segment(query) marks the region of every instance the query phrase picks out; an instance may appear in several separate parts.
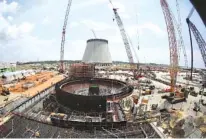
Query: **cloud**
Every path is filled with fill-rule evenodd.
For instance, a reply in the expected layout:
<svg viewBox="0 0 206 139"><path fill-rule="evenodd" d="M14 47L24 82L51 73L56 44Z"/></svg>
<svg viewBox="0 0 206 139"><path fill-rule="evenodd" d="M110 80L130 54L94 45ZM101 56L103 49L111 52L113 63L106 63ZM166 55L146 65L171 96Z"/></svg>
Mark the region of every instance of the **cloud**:
<svg viewBox="0 0 206 139"><path fill-rule="evenodd" d="M23 22L18 28L19 31L23 33L30 33L34 28L34 24L27 22Z"/></svg>
<svg viewBox="0 0 206 139"><path fill-rule="evenodd" d="M77 10L91 6L98 5L109 1L106 0L87 0L83 2L79 2L78 4L73 4L74 7L72 7L72 10Z"/></svg>
<svg viewBox="0 0 206 139"><path fill-rule="evenodd" d="M9 16L7 17L8 21L12 22L13 21L13 17L11 16Z"/></svg>
<svg viewBox="0 0 206 139"><path fill-rule="evenodd" d="M43 25L47 25L51 23L51 22L48 17L45 17L42 22Z"/></svg>
<svg viewBox="0 0 206 139"><path fill-rule="evenodd" d="M78 27L80 24L81 23L75 22L71 22L69 25L71 28Z"/></svg>
<svg viewBox="0 0 206 139"><path fill-rule="evenodd" d="M4 1L0 2L0 13L16 13L18 10L20 8L18 3L14 1L8 4L6 0L2 0Z"/></svg>
<svg viewBox="0 0 206 139"><path fill-rule="evenodd" d="M6 47L1 47L1 44L0 46L2 49L2 51L0 51L1 58L4 61L9 61L13 62L18 61L25 61L23 62L29 61L36 60L39 58L42 60L54 59L58 59L59 53L59 52L56 47L52 47L58 44L57 43L56 40L43 40L33 36L29 35L25 35L23 38L19 38L16 40L9 41L9 43L6 43L4 46ZM2 54L1 53L9 53L9 55Z"/></svg>
<svg viewBox="0 0 206 139"><path fill-rule="evenodd" d="M18 26L16 25L10 25L5 28L1 30L0 31L0 41L6 41L16 39L18 39L25 36L27 34L31 32L32 32L33 28L34 28L34 24L32 24L28 22L24 22Z"/></svg>
<svg viewBox="0 0 206 139"><path fill-rule="evenodd" d="M121 18L126 19L130 19L131 17L129 14L123 13L121 14Z"/></svg>
<svg viewBox="0 0 206 139"><path fill-rule="evenodd" d="M101 22L90 20L83 20L79 22L87 27L87 28L96 30L97 31L101 31L106 30L111 28L112 27L108 24L103 22Z"/></svg>
<svg viewBox="0 0 206 139"><path fill-rule="evenodd" d="M119 35L111 36L110 36L107 38L111 41L108 43L112 42L110 43L123 43L122 37L120 35L119 33Z"/></svg>
<svg viewBox="0 0 206 139"><path fill-rule="evenodd" d="M65 45L65 51L64 56L65 54L65 59L78 60L76 59L80 60L82 59L84 52L84 51L86 47L86 41L84 40L71 40L73 41L68 41Z"/></svg>
<svg viewBox="0 0 206 139"><path fill-rule="evenodd" d="M164 34L165 32L161 30L161 28L159 26L149 22L150 23L146 23L139 27L143 29L148 29L152 31L157 34Z"/></svg>
<svg viewBox="0 0 206 139"><path fill-rule="evenodd" d="M9 24L7 20L0 14L0 30L8 26L9 26Z"/></svg>
<svg viewBox="0 0 206 139"><path fill-rule="evenodd" d="M143 24L137 25L133 25L126 27L126 30L128 30L128 34L131 36L133 36L137 34L137 30L139 33L139 35L143 35L144 32L148 30L156 34L157 35L162 36L166 35L164 31L157 25L156 25L153 23L148 22Z"/></svg>

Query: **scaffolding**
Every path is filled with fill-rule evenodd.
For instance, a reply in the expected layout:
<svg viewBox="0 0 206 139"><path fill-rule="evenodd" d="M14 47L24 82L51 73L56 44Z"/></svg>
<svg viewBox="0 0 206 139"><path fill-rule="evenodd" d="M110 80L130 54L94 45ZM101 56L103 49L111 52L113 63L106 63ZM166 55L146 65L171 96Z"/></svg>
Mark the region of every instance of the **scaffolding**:
<svg viewBox="0 0 206 139"><path fill-rule="evenodd" d="M83 64L75 63L77 64L73 64L70 66L69 73L69 77L74 78L83 78L81 77L86 78L93 78L95 75L95 66L92 64L87 64L81 63Z"/></svg>

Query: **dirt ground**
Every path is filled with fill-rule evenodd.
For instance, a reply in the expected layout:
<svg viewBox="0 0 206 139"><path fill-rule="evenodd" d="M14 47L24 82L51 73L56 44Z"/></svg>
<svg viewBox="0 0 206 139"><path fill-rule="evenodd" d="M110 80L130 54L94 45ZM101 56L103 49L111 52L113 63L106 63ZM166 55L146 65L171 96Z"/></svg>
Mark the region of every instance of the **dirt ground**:
<svg viewBox="0 0 206 139"><path fill-rule="evenodd" d="M11 90L11 94L7 96L1 96L0 94L0 106L2 106L6 103L10 103L8 102L11 101L15 99L17 99L22 96L22 95L27 97L31 97L35 95L39 92L40 92L46 88L47 88L56 83L62 80L63 79L65 78L61 75L57 75L40 84L31 88L30 88L27 90L23 92L12 92ZM8 97L8 101L5 101L5 99L7 99Z"/></svg>
<svg viewBox="0 0 206 139"><path fill-rule="evenodd" d="M34 83L34 86L38 86L38 85L43 83L51 78L52 78L56 75L55 74L54 72L40 72L42 73L37 73L37 74L26 77L26 79L25 80L21 80L17 83L15 85L11 85L9 88L10 92L18 93L19 92L24 92L27 90L22 87L25 83Z"/></svg>
<svg viewBox="0 0 206 139"><path fill-rule="evenodd" d="M58 76L54 76L54 77L49 79L45 82L35 87L33 87L22 93L23 94L29 97L31 97L35 95L39 92L40 92L46 88L47 88L60 81L65 78L61 75L56 75Z"/></svg>

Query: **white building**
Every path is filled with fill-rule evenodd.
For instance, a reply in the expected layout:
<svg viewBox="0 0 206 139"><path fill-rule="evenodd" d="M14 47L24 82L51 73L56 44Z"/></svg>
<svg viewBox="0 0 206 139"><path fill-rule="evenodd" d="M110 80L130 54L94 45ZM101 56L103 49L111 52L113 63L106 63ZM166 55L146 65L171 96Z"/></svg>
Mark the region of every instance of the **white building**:
<svg viewBox="0 0 206 139"><path fill-rule="evenodd" d="M96 64L104 66L112 64L111 54L110 53L108 44L108 40L102 39L91 39L87 41L87 44L82 61L82 62L87 63L96 63Z"/></svg>
<svg viewBox="0 0 206 139"><path fill-rule="evenodd" d="M3 78L2 80L4 84L5 84L17 79L23 79L21 78L28 76L33 75L36 73L32 70L21 70L23 71L8 72L6 72L1 75Z"/></svg>
<svg viewBox="0 0 206 139"><path fill-rule="evenodd" d="M0 62L0 69L7 68L13 68L14 67L15 68L16 67L16 63L10 63L4 62Z"/></svg>

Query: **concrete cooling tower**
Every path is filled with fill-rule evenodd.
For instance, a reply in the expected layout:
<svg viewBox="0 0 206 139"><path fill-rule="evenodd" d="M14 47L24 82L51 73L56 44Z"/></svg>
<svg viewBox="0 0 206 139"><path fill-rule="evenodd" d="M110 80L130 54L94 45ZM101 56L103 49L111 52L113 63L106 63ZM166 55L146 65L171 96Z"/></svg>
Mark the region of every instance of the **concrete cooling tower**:
<svg viewBox="0 0 206 139"><path fill-rule="evenodd" d="M86 63L90 63L105 64L111 64L112 62L111 56L108 45L108 40L100 39L91 39L87 41L87 44L84 54L82 61L82 62Z"/></svg>

